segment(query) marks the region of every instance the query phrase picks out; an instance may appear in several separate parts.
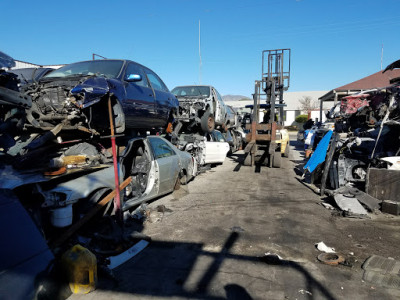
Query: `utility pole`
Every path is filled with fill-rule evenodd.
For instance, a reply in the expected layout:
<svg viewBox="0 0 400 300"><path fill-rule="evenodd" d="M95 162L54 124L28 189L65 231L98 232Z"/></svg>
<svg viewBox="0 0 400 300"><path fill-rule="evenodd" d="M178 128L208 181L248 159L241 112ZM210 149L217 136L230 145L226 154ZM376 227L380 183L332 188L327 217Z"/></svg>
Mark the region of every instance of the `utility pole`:
<svg viewBox="0 0 400 300"><path fill-rule="evenodd" d="M201 50L201 28L200 19L199 21L199 84L201 84L202 78L201 79L202 75L202 67Z"/></svg>
<svg viewBox="0 0 400 300"><path fill-rule="evenodd" d="M383 64L383 44L382 42L381 55L381 70L382 72Z"/></svg>

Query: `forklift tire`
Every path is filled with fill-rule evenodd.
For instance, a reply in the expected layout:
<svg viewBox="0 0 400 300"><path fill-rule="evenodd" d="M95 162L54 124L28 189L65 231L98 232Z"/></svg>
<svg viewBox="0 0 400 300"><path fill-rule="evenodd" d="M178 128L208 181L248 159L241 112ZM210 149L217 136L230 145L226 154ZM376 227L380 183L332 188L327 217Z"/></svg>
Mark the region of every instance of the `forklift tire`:
<svg viewBox="0 0 400 300"><path fill-rule="evenodd" d="M210 112L208 109L203 115L201 118L201 128L203 132L207 133L211 133L215 128L215 121L214 117Z"/></svg>
<svg viewBox="0 0 400 300"><path fill-rule="evenodd" d="M285 149L284 156L284 157L288 158L289 157L290 149L289 144L287 144Z"/></svg>
<svg viewBox="0 0 400 300"><path fill-rule="evenodd" d="M281 166L281 162L282 158L281 153L280 151L275 151L277 152L274 152L272 159L272 167L275 168L280 168Z"/></svg>

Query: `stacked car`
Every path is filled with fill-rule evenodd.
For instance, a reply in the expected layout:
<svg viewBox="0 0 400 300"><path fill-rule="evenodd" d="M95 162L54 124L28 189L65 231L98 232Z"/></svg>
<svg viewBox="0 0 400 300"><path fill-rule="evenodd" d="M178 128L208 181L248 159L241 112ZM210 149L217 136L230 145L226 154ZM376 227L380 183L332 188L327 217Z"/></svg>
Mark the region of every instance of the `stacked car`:
<svg viewBox="0 0 400 300"><path fill-rule="evenodd" d="M145 202L171 192L178 184L185 184L196 175L200 166L223 162L230 147L222 136L216 138L215 125L222 129L227 128L227 109L217 91L211 86L181 87L173 90L180 96L181 103L168 89L162 80L152 70L133 61L112 59L86 61L70 64L49 72L20 72L19 77L24 79L23 85L15 73L8 71L14 64L13 58L1 53L0 94L1 113L0 136L1 158L0 173L6 179L2 181L1 188L11 190L27 207L48 241L55 237L54 229L66 228L72 224L94 204L98 202L114 189L116 175L122 181L130 177L131 181L125 189L122 210L130 210ZM118 149L119 173L115 174L113 167L112 139L116 140ZM186 130L174 139L171 128L183 123ZM150 133L165 134L165 138ZM197 127L197 133L188 129ZM113 136L110 126L116 131Z"/></svg>
<svg viewBox="0 0 400 300"><path fill-rule="evenodd" d="M30 268L35 274L45 270L54 258L46 244L53 250L60 248L60 236L69 232L103 201L113 195L117 184L123 185L123 190L120 194L122 212L134 211L142 204L171 192L195 177L202 166L223 163L230 148L224 137L216 128L225 132L236 120L227 118L229 112L217 90L210 86L177 87L172 94L157 74L145 66L129 60L110 59L86 61L66 65L58 69L22 69L10 70L15 64L12 58L0 51L0 173L3 179L0 184L0 202L24 208L28 213L15 212L21 224L35 224L39 230L33 236L47 260L39 264L34 261L14 264L9 268ZM101 212L106 216L118 216L118 206L108 199ZM38 280L33 277L23 283L29 292ZM22 236L17 236L13 245L26 244ZM2 272L1 282L8 281L7 272ZM4 213L10 214L4 205Z"/></svg>

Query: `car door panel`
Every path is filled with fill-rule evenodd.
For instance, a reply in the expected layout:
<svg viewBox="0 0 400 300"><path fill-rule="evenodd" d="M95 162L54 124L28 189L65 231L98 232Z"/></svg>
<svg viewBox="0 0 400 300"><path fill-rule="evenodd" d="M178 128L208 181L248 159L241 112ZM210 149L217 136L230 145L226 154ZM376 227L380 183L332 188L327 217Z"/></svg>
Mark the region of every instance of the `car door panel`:
<svg viewBox="0 0 400 300"><path fill-rule="evenodd" d="M159 186L159 195L171 192L174 188L180 169L179 165L179 161L177 155L168 157L160 158L156 160L159 167L159 177L160 181Z"/></svg>
<svg viewBox="0 0 400 300"><path fill-rule="evenodd" d="M154 157L158 165L159 169L159 195L164 194L169 192L173 190L175 183L180 171L180 164L179 157L170 145L168 145L168 142L162 138L153 136L148 138Z"/></svg>
<svg viewBox="0 0 400 300"><path fill-rule="evenodd" d="M151 85L154 91L155 95L155 117L153 121L155 127L162 127L166 126L171 108L172 98L173 96L163 82L154 72L147 68L144 69L144 70Z"/></svg>
<svg viewBox="0 0 400 300"><path fill-rule="evenodd" d="M225 159L227 153L229 149L229 144L225 142L205 142L206 145L205 150L205 162L206 164L211 163L223 163Z"/></svg>
<svg viewBox="0 0 400 300"><path fill-rule="evenodd" d="M124 111L126 112L126 123L127 127L136 128L147 128L150 126L148 124L154 119L155 111L155 96L152 89L148 84L148 82L142 67L131 62L127 67L125 75L130 74L137 74L142 76L142 80L139 82L126 82L126 100L122 103Z"/></svg>

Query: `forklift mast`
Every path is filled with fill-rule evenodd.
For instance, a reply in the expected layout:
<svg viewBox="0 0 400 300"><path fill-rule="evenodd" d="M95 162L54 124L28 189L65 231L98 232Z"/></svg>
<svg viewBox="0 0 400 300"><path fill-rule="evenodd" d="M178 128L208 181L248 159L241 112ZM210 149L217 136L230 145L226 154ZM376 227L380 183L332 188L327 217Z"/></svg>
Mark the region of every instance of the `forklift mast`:
<svg viewBox="0 0 400 300"><path fill-rule="evenodd" d="M267 105L271 105L270 114L270 120L274 121L276 112L275 109L277 108L275 104L279 103L278 125L284 125L284 115L283 106L284 108L283 92L288 90L290 83L290 65L291 49L277 49L275 50L266 50L262 51L262 78L258 93L260 93L260 97L262 97L261 90L265 93Z"/></svg>
<svg viewBox="0 0 400 300"><path fill-rule="evenodd" d="M284 124L284 105L283 92L288 90L290 82L290 63L291 49L276 49L274 50L266 50L262 51L262 75L260 80L255 80L255 90L253 96L254 103L253 110L252 123L247 125L246 129L250 130L246 137L248 144L245 149L245 157L244 164L252 166L255 162L257 157L261 155L262 159L261 164L268 156L270 166L274 165L274 157L276 157L275 162L275 166L280 166L280 146L276 142L276 130L281 129ZM263 120L260 120L261 106L267 109L264 113Z"/></svg>

